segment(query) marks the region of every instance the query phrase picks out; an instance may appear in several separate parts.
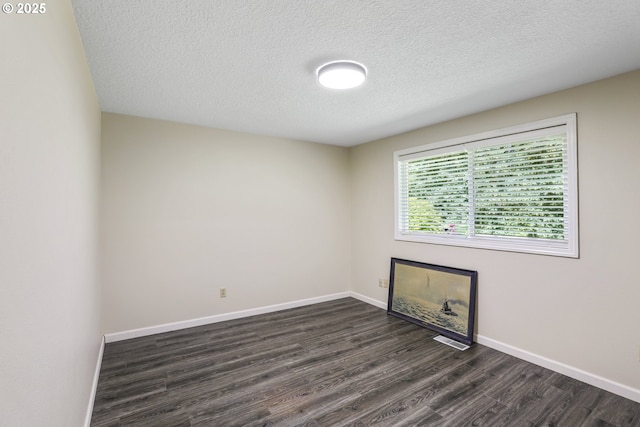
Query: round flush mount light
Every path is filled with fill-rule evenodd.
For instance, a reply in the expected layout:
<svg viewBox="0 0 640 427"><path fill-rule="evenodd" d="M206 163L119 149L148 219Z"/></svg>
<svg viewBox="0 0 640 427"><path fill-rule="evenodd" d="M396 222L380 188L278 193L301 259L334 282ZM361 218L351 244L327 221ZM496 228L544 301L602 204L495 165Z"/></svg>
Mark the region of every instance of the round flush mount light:
<svg viewBox="0 0 640 427"><path fill-rule="evenodd" d="M326 63L317 69L317 75L318 81L322 86L333 89L349 89L359 86L364 83L367 72L365 67L361 64L354 61L348 61L343 60Z"/></svg>

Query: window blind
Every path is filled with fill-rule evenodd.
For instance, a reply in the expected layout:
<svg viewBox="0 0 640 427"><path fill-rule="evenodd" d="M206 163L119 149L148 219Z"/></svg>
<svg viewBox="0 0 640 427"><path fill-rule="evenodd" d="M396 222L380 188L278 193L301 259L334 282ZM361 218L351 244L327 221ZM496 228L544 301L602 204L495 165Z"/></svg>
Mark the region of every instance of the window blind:
<svg viewBox="0 0 640 427"><path fill-rule="evenodd" d="M491 137L462 140L449 146L439 144L434 149L424 146L397 154L396 159L397 196L396 201L396 237L402 240L429 241L436 243L450 243L510 250L511 246L517 250L573 256L577 255L577 171L575 149L575 129L570 126L570 116L563 116L561 122L539 128L518 129Z"/></svg>

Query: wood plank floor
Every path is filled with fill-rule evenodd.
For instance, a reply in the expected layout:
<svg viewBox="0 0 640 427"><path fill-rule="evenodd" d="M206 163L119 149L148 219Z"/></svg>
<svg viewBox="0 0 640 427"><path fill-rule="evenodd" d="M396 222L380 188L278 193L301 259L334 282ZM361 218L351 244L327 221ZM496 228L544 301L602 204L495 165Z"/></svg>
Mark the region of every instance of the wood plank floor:
<svg viewBox="0 0 640 427"><path fill-rule="evenodd" d="M147 337L106 344L91 426L434 426L640 426L640 404L477 344L463 353L432 340L435 333L386 314L383 310L351 298L347 298L325 303Z"/></svg>

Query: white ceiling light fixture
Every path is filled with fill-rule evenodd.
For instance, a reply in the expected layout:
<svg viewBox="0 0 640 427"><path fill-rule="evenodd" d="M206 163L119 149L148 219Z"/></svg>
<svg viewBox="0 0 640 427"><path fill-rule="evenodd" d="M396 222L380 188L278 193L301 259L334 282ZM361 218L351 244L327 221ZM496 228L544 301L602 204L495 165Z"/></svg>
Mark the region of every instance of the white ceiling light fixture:
<svg viewBox="0 0 640 427"><path fill-rule="evenodd" d="M318 81L322 86L333 89L349 89L354 88L363 84L366 78L367 72L366 68L361 64L354 61L343 60L339 61L334 61L323 65L317 69L317 75Z"/></svg>

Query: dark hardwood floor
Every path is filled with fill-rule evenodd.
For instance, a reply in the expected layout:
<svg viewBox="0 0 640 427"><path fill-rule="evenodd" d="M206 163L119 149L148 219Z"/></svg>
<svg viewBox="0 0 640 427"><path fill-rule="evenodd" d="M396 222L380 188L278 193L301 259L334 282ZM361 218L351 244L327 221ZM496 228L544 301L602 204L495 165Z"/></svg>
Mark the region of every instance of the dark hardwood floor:
<svg viewBox="0 0 640 427"><path fill-rule="evenodd" d="M640 404L588 385L478 344L463 352L434 341L435 333L386 314L383 310L351 298L147 337L106 344L91 426L466 426L640 426Z"/></svg>

